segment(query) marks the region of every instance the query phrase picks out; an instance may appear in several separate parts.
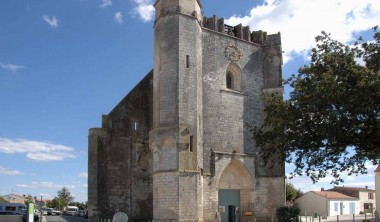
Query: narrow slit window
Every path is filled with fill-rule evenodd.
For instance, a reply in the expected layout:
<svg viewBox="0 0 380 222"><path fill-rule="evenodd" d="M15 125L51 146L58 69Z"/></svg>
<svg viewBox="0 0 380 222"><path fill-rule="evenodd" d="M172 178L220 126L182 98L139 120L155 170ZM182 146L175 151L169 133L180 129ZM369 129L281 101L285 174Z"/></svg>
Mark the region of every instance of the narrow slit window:
<svg viewBox="0 0 380 222"><path fill-rule="evenodd" d="M186 55L186 68L189 68L189 55Z"/></svg>
<svg viewBox="0 0 380 222"><path fill-rule="evenodd" d="M190 152L193 152L193 136L190 136L190 140L189 149Z"/></svg>
<svg viewBox="0 0 380 222"><path fill-rule="evenodd" d="M133 128L136 132L138 128L138 123L136 120L133 124Z"/></svg>

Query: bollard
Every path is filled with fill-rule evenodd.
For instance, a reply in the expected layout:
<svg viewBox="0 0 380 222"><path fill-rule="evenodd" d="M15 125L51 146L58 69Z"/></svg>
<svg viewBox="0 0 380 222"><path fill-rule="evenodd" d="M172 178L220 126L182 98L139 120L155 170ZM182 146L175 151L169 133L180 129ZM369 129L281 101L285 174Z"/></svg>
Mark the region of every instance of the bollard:
<svg viewBox="0 0 380 222"><path fill-rule="evenodd" d="M339 222L339 215L337 215L337 222Z"/></svg>
<svg viewBox="0 0 380 222"><path fill-rule="evenodd" d="M368 214L364 213L365 217L365 221L367 221L367 215Z"/></svg>
<svg viewBox="0 0 380 222"><path fill-rule="evenodd" d="M319 216L319 222L321 222L321 216Z"/></svg>
<svg viewBox="0 0 380 222"><path fill-rule="evenodd" d="M353 222L355 222L355 214L353 214Z"/></svg>
<svg viewBox="0 0 380 222"><path fill-rule="evenodd" d="M253 220L253 222L256 222L256 217L254 217Z"/></svg>
<svg viewBox="0 0 380 222"><path fill-rule="evenodd" d="M271 222L275 221L274 220L273 216L271 216Z"/></svg>

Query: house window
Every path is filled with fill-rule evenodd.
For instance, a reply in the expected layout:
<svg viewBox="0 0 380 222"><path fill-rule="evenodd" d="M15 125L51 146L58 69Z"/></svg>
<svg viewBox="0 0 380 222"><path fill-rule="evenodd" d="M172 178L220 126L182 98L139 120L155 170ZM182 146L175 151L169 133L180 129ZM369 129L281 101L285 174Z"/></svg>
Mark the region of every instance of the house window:
<svg viewBox="0 0 380 222"><path fill-rule="evenodd" d="M334 211L337 212L338 210L338 203L334 203Z"/></svg>
<svg viewBox="0 0 380 222"><path fill-rule="evenodd" d="M241 91L241 71L240 67L236 64L235 63L231 63L227 68L226 75L226 88L229 89L237 91Z"/></svg>
<svg viewBox="0 0 380 222"><path fill-rule="evenodd" d="M374 194L372 193L368 193L368 199L374 199Z"/></svg>

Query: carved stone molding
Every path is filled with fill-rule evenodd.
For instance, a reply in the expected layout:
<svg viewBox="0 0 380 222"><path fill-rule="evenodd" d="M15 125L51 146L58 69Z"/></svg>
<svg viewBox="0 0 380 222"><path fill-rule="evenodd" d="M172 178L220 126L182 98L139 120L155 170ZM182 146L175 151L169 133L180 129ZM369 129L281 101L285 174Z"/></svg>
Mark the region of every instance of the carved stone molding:
<svg viewBox="0 0 380 222"><path fill-rule="evenodd" d="M237 62L243 55L239 49L235 46L229 45L231 46L226 47L225 52L225 56L232 62Z"/></svg>

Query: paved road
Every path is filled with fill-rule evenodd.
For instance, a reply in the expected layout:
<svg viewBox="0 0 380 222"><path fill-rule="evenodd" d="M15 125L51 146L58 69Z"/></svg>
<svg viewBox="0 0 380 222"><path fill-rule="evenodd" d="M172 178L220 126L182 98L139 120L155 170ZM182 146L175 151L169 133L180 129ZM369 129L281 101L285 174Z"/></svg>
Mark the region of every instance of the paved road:
<svg viewBox="0 0 380 222"><path fill-rule="evenodd" d="M87 219L79 218L81 217L64 216L44 216L42 222L87 222Z"/></svg>

